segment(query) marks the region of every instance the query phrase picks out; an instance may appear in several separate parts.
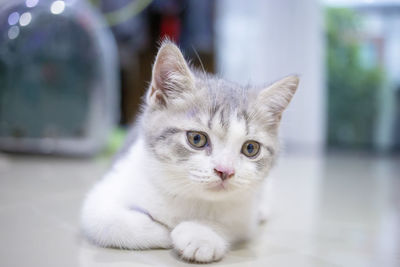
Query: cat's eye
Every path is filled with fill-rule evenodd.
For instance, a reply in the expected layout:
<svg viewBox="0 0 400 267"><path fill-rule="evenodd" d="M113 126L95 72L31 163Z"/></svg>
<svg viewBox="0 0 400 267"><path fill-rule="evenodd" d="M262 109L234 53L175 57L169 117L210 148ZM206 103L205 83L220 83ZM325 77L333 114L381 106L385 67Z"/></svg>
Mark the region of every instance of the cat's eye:
<svg viewBox="0 0 400 267"><path fill-rule="evenodd" d="M247 141L243 144L241 152L246 156L252 158L250 157L255 157L259 152L260 148L260 144L259 143L255 141L250 140L248 141Z"/></svg>
<svg viewBox="0 0 400 267"><path fill-rule="evenodd" d="M200 132L192 131L188 131L187 134L187 139L190 145L191 145L195 148L202 148L206 146L208 142L208 140L206 134Z"/></svg>

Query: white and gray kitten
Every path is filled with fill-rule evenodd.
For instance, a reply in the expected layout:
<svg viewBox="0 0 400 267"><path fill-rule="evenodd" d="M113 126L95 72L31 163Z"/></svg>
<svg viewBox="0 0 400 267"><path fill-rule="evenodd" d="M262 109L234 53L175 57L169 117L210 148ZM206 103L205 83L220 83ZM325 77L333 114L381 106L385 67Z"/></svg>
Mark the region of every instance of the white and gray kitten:
<svg viewBox="0 0 400 267"><path fill-rule="evenodd" d="M154 65L152 80L147 93L143 111L136 124L136 140L128 144L128 149L119 157L105 176L89 193L84 203L82 213L82 227L85 235L95 243L101 246L132 249L173 248L187 261L210 262L221 259L233 243L251 238L258 223L259 202L262 185L278 154L277 132L281 115L289 103L298 85L298 77L288 76L266 88L256 88L244 87L189 68L179 48L167 40L161 46Z"/></svg>

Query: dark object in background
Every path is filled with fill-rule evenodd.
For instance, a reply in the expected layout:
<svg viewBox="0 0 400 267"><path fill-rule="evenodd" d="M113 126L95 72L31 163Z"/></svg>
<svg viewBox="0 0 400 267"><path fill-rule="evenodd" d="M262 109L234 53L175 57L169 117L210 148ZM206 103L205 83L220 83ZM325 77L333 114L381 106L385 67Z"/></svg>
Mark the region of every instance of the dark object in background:
<svg viewBox="0 0 400 267"><path fill-rule="evenodd" d="M10 151L70 154L91 154L99 150L105 143L107 135L117 121L118 81L117 52L113 38L101 17L88 5L83 1L70 1L26 0L28 1L9 2L0 11L0 149Z"/></svg>
<svg viewBox="0 0 400 267"><path fill-rule="evenodd" d="M116 19L110 19L109 22L118 44L120 60L121 76L121 124L129 124L133 120L139 109L141 98L150 82L152 65L160 40L167 37L175 41L184 52L187 57L194 59L191 63L197 67L202 68L198 55L201 60L205 70L211 72L215 71L214 62L214 18L215 2L211 0L124 0L91 0L96 3L107 19L118 13L130 14L129 18L125 20L120 19L115 24Z"/></svg>

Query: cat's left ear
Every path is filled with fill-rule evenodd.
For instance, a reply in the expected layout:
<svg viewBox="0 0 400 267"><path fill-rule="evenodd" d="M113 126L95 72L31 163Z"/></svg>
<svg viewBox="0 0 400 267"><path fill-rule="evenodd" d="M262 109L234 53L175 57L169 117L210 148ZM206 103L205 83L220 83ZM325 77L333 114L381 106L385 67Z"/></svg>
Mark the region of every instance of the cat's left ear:
<svg viewBox="0 0 400 267"><path fill-rule="evenodd" d="M181 52L177 46L170 41L166 40L162 44L158 52L153 68L151 85L147 94L147 103L153 105L166 106L171 102L176 102L183 98L186 93L193 88L194 82L194 78Z"/></svg>
<svg viewBox="0 0 400 267"><path fill-rule="evenodd" d="M282 112L286 109L297 89L299 84L299 80L298 76L288 76L274 83L260 92L257 99L257 106L259 110L268 120L270 124L274 125L278 124L281 118Z"/></svg>

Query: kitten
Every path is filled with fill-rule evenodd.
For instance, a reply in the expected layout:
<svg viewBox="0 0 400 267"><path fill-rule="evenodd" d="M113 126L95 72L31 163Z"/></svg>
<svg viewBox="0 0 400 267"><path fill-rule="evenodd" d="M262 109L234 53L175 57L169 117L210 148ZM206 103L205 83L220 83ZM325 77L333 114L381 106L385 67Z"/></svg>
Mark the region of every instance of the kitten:
<svg viewBox="0 0 400 267"><path fill-rule="evenodd" d="M173 248L185 261L208 262L219 260L227 253L231 244L250 238L258 225L258 203L262 185L277 156L279 150L277 136L279 123L282 113L289 103L298 85L298 77L288 76L266 88L254 88L244 87L189 68L178 47L169 41L164 41L159 50L153 69L152 80L147 93L142 113L136 125L136 138L116 161L106 175L89 193L84 203L82 213L82 226L84 234L92 241L100 246L132 249Z"/></svg>

